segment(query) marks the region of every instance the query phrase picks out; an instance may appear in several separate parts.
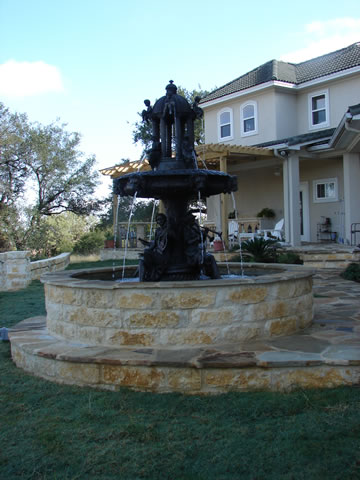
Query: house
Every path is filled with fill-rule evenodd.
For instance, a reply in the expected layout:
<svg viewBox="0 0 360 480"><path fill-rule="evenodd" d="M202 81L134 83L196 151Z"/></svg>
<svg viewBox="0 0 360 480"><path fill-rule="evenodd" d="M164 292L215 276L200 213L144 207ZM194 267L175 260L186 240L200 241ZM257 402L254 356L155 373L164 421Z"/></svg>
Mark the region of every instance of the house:
<svg viewBox="0 0 360 480"><path fill-rule="evenodd" d="M273 209L276 213L275 221L285 218L285 240L296 247L303 241L313 242L334 240L347 244L360 243L360 232L357 239L351 232L357 222L360 231L360 42L313 59L296 64L274 60L268 62L213 91L201 101L205 123L205 145L196 147L200 162L204 162L211 168L216 168L238 177L238 190L233 197L223 195L209 198L207 202L208 220L224 231L227 227L229 213L236 209L240 222L256 217L257 212L266 207Z"/></svg>

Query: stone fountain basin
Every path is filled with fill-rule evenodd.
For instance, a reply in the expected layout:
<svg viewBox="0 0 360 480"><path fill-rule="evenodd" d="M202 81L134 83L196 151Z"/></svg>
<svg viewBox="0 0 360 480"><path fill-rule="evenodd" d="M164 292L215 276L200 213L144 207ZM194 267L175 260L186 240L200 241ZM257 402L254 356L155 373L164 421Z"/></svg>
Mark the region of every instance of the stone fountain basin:
<svg viewBox="0 0 360 480"><path fill-rule="evenodd" d="M284 266L259 264L245 267L248 278L175 282L117 282L111 279L113 268L69 271L45 274L41 279L45 286L47 318L47 327L50 334L58 338L95 346L117 347L121 346L158 347L200 346L242 342L246 340L292 334L308 326L313 317L312 272L301 266ZM238 273L240 269L239 263L229 263L230 273ZM136 267L126 267L126 276L134 276ZM115 269L115 276L122 276L121 267ZM224 264L219 266L224 271Z"/></svg>

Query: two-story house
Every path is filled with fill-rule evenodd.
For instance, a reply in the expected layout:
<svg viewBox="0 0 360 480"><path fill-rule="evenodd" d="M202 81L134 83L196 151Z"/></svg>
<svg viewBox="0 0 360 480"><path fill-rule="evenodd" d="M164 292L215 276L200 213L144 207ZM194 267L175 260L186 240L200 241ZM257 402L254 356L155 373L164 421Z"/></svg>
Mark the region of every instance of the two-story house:
<svg viewBox="0 0 360 480"><path fill-rule="evenodd" d="M238 190L235 194L235 206L230 196L218 196L208 199L208 220L214 222L218 228L226 228L228 214L236 208L238 216L242 218L253 217L264 207L274 209L277 220L284 218L285 240L294 245L298 245L303 241L318 241L327 239L320 231L334 232L328 238L349 244L351 240L351 225L360 221L360 42L346 48L297 64L274 60L268 62L215 90L202 100L201 105L204 111L205 127L205 145L197 148L198 155L207 163L238 177ZM322 229L324 222L329 226Z"/></svg>

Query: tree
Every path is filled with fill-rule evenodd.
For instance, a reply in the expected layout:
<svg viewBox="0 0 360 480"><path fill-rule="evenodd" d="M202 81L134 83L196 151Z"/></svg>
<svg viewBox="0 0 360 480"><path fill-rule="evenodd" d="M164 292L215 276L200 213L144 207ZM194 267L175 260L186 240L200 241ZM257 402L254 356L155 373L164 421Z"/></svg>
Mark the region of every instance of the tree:
<svg viewBox="0 0 360 480"><path fill-rule="evenodd" d="M18 248L25 248L27 241L38 227L40 228L42 218L66 212L71 212L82 215L87 214L98 209L101 202L94 200L93 196L99 175L95 168L95 156L85 158L83 153L79 150L80 136L77 132L66 132L66 125L56 122L46 126L37 123L30 123L25 115L13 114L0 103L0 188L0 227L9 242L14 244ZM25 201L25 207L21 207L21 200Z"/></svg>
<svg viewBox="0 0 360 480"><path fill-rule="evenodd" d="M151 147L152 140L151 123L147 123L140 121L135 123L133 133L133 142L136 143L140 141L144 148L142 154L142 158L144 158L147 150ZM200 85L198 90L195 89L191 91L181 87L178 87L177 92L180 95L184 96L188 102L192 105L196 97L198 96L202 98L206 96L209 92L201 89ZM194 125L195 146L204 143L204 132L203 123L202 119L196 119ZM141 112L137 114L141 116Z"/></svg>

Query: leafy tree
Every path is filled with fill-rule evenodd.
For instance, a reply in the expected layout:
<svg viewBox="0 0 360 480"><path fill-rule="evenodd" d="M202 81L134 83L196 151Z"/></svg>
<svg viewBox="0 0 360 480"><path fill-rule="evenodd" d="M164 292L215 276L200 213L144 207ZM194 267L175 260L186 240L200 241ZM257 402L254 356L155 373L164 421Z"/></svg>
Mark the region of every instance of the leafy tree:
<svg viewBox="0 0 360 480"><path fill-rule="evenodd" d="M47 257L57 255L64 252L71 252L75 244L79 241L81 237L95 228L99 222L98 218L94 216L81 216L70 212L66 212L59 215L46 216L42 217L37 227L28 238L27 243L28 248L38 251L38 257Z"/></svg>
<svg viewBox="0 0 360 480"><path fill-rule="evenodd" d="M44 231L43 218L69 211L83 216L100 208L101 202L94 200L93 196L99 175L95 168L95 156L85 158L83 153L79 150L80 136L77 132L68 133L64 125L57 122L44 126L38 123L30 123L26 115L13 114L0 102L0 229L6 242L18 248L27 248L27 242L34 237L36 231Z"/></svg>
<svg viewBox="0 0 360 480"><path fill-rule="evenodd" d="M133 140L135 144L140 141L144 148L142 154L142 158L146 155L146 151L151 147L152 140L151 123L146 123L141 121L135 122L133 133ZM209 92L205 90L202 90L199 85L199 89L195 89L191 91L181 87L178 87L177 92L180 95L184 96L191 105L194 101L197 96L202 98L206 96ZM204 143L204 131L202 119L196 119L194 125L194 129L195 145L198 145ZM139 117L141 114L139 111Z"/></svg>

